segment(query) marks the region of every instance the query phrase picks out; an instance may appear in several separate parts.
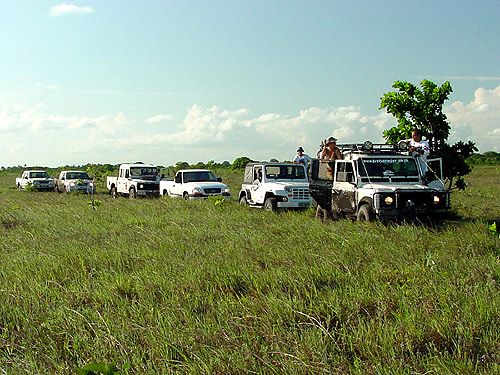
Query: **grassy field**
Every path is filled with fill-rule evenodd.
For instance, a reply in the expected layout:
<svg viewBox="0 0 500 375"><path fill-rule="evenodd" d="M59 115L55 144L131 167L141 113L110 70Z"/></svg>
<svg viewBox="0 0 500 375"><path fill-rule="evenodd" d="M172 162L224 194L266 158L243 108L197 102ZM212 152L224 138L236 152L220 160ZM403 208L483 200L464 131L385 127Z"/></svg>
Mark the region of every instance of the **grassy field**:
<svg viewBox="0 0 500 375"><path fill-rule="evenodd" d="M334 374L500 374L500 239L486 226L489 221L500 219L500 167L474 167L466 192L453 192L454 219L437 228L421 225L388 225L342 221L322 223L314 219L313 211L272 213L238 206L235 202L191 201L168 199L111 199L103 193L98 209L91 209L86 196L15 191L14 176L0 176L0 374L69 374L92 362L114 363L124 374L194 373L231 374L253 373ZM236 195L240 174L222 175Z"/></svg>

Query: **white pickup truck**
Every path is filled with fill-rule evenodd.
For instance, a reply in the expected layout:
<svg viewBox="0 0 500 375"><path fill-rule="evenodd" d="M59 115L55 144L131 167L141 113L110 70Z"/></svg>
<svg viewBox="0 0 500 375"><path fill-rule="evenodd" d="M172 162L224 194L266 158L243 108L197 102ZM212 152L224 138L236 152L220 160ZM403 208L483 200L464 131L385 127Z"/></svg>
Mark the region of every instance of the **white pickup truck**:
<svg viewBox="0 0 500 375"><path fill-rule="evenodd" d="M23 172L22 176L20 178L16 178L16 186L19 190L23 190L31 187L36 190L42 191L43 190L54 190L54 180L50 177L46 171L40 170L28 170Z"/></svg>
<svg viewBox="0 0 500 375"><path fill-rule="evenodd" d="M75 192L79 192L88 194L95 193L96 186L93 181L88 174L84 171L66 171L64 170L60 172L59 177L54 179L54 190L60 193L64 192L66 193Z"/></svg>
<svg viewBox="0 0 500 375"><path fill-rule="evenodd" d="M120 195L128 196L130 198L135 198L139 196L146 196L159 197L160 194L158 169L154 166L150 164L136 163L125 163L120 165L118 177L107 176L107 187L110 195L113 197Z"/></svg>
<svg viewBox="0 0 500 375"><path fill-rule="evenodd" d="M187 170L180 170L176 173L174 181L161 179L160 184L160 190L163 196L177 197L181 197L185 199L204 198L211 196L221 196L228 200L231 195L228 187L222 183L222 179L215 177L211 171L202 169L191 169Z"/></svg>

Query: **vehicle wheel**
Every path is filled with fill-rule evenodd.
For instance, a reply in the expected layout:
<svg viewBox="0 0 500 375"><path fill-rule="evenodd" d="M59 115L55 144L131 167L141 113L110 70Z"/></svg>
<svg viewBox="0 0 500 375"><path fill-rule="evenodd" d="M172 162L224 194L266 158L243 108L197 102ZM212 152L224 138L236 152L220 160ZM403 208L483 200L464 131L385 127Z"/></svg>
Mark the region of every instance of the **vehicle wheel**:
<svg viewBox="0 0 500 375"><path fill-rule="evenodd" d="M272 197L268 198L264 201L263 209L270 211L274 211L276 208L276 198L270 198Z"/></svg>
<svg viewBox="0 0 500 375"><path fill-rule="evenodd" d="M248 203L246 195L244 195L240 197L239 202L240 205L245 205L245 207Z"/></svg>
<svg viewBox="0 0 500 375"><path fill-rule="evenodd" d="M132 187L129 191L129 198L131 199L135 199L136 197L136 192L134 187Z"/></svg>
<svg viewBox="0 0 500 375"><path fill-rule="evenodd" d="M185 192L183 193L183 197L185 200L189 200L189 196L187 192Z"/></svg>
<svg viewBox="0 0 500 375"><path fill-rule="evenodd" d="M113 186L110 191L110 195L112 198L116 198L117 196L116 187Z"/></svg>
<svg viewBox="0 0 500 375"><path fill-rule="evenodd" d="M370 206L368 204L364 204L364 205L360 207L357 216L357 220L360 221L371 221L374 219L374 215L372 210Z"/></svg>
<svg viewBox="0 0 500 375"><path fill-rule="evenodd" d="M164 197L169 195L167 189L164 189L162 193L163 198Z"/></svg>
<svg viewBox="0 0 500 375"><path fill-rule="evenodd" d="M18 191L21 191L22 189L20 184L18 184L17 187Z"/></svg>

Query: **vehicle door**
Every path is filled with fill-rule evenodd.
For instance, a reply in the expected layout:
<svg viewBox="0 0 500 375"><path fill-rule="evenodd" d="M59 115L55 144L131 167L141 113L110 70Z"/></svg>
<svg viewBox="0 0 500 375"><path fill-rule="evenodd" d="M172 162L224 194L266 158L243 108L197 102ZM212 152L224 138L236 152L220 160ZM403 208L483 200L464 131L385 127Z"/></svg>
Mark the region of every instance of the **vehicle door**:
<svg viewBox="0 0 500 375"><path fill-rule="evenodd" d="M175 176L172 184L170 190L170 194L177 196L182 196L183 191L183 183L184 177L183 172L179 171Z"/></svg>
<svg viewBox="0 0 500 375"><path fill-rule="evenodd" d="M26 188L27 185L29 181L29 174L28 172L24 172L22 176L20 184L22 188Z"/></svg>
<svg viewBox="0 0 500 375"><path fill-rule="evenodd" d="M356 183L353 162L349 160L345 161L341 160L337 160L335 166L334 181L332 191L332 211L335 213L342 213L348 215L353 215L356 210Z"/></svg>
<svg viewBox="0 0 500 375"><path fill-rule="evenodd" d="M65 177L66 173L65 172L61 172L59 176L56 181L57 186L57 190L60 191L64 191L65 189Z"/></svg>
<svg viewBox="0 0 500 375"><path fill-rule="evenodd" d="M128 189L130 174L130 172L128 168L121 168L119 172L119 176L117 180L117 191L121 193L128 193Z"/></svg>
<svg viewBox="0 0 500 375"><path fill-rule="evenodd" d="M263 166L254 166L253 171L253 181L251 186L249 190L250 192L250 198L251 202L256 203L262 204L264 200L265 192L265 187L263 183Z"/></svg>

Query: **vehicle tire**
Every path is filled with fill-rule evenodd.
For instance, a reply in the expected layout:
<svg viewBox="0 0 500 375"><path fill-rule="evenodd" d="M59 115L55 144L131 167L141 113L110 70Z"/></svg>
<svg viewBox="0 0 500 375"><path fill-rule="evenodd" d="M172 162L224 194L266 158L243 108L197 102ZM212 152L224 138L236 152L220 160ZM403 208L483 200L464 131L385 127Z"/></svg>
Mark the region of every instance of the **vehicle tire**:
<svg viewBox="0 0 500 375"><path fill-rule="evenodd" d="M21 185L19 183L17 186L18 191L22 191Z"/></svg>
<svg viewBox="0 0 500 375"><path fill-rule="evenodd" d="M239 200L239 204L242 205L246 206L248 203L246 195L242 195Z"/></svg>
<svg viewBox="0 0 500 375"><path fill-rule="evenodd" d="M135 199L136 197L136 192L134 187L132 187L131 189L130 187L129 194L129 198L131 199Z"/></svg>
<svg viewBox="0 0 500 375"><path fill-rule="evenodd" d="M271 211L277 210L276 209L276 198L268 197L264 202L263 208L266 210Z"/></svg>
<svg viewBox="0 0 500 375"><path fill-rule="evenodd" d="M165 196L169 196L167 189L164 189L162 193L162 196L165 197Z"/></svg>
<svg viewBox="0 0 500 375"><path fill-rule="evenodd" d="M189 196L187 192L184 192L183 195L183 199L185 200L189 200Z"/></svg>
<svg viewBox="0 0 500 375"><path fill-rule="evenodd" d="M117 194L116 187L113 186L110 190L110 195L112 198L116 198L117 196Z"/></svg>
<svg viewBox="0 0 500 375"><path fill-rule="evenodd" d="M374 219L374 215L372 210L370 206L367 204L365 204L361 206L358 211L357 218L358 221L371 221Z"/></svg>

